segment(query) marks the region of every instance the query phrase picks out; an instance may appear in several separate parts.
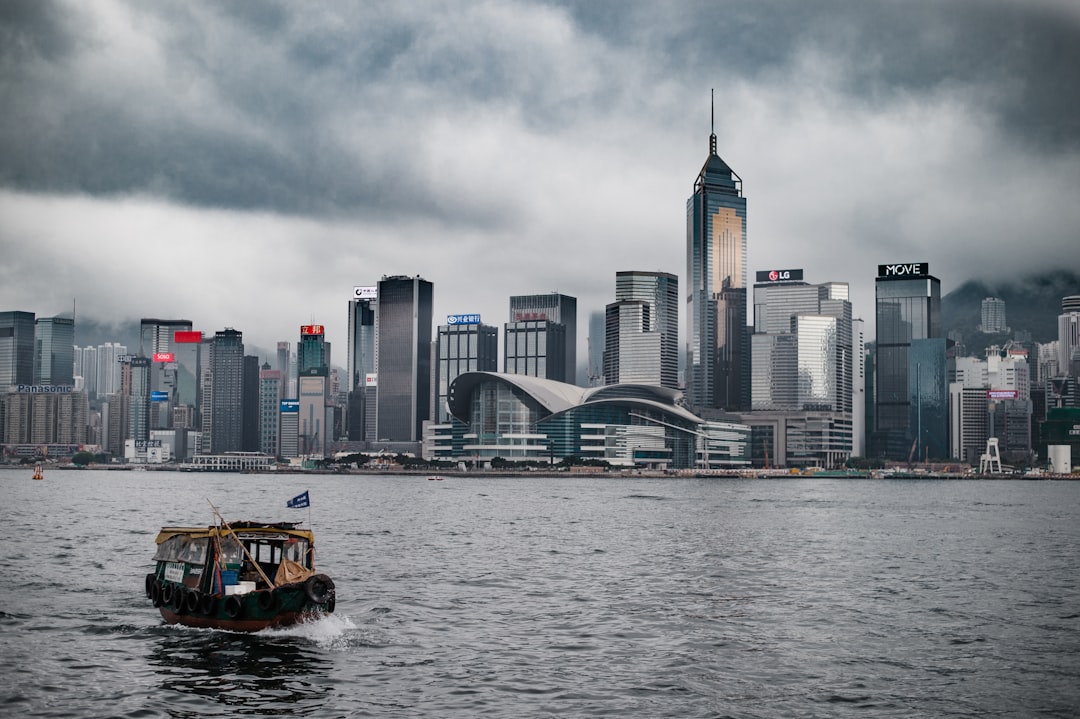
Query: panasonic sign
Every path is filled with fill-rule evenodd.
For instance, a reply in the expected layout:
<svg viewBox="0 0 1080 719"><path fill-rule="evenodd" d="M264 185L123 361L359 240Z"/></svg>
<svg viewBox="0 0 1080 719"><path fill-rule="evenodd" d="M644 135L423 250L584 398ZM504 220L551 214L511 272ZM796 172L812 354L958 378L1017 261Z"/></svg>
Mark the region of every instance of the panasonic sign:
<svg viewBox="0 0 1080 719"><path fill-rule="evenodd" d="M878 278L884 278L909 277L924 277L929 275L929 265L925 262L920 263L892 264L878 266Z"/></svg>

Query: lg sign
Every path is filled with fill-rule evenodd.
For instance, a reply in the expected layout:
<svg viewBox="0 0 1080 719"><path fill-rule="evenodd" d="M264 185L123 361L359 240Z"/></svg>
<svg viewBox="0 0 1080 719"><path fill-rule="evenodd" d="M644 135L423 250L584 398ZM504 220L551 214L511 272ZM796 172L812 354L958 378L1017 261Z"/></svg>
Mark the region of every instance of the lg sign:
<svg viewBox="0 0 1080 719"><path fill-rule="evenodd" d="M783 270L759 271L756 274L756 282L803 281L803 269L788 269Z"/></svg>
<svg viewBox="0 0 1080 719"><path fill-rule="evenodd" d="M928 263L922 263L893 264L889 265L879 265L879 277L910 277L925 276L929 274L929 270Z"/></svg>

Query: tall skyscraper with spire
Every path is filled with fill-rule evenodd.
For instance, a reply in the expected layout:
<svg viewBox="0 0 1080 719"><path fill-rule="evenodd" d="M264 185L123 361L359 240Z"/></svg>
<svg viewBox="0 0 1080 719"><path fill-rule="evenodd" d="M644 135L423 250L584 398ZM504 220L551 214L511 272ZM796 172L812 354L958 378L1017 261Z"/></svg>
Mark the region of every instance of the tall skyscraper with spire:
<svg viewBox="0 0 1080 719"><path fill-rule="evenodd" d="M694 183L694 192L687 202L687 348L686 367L687 399L699 414L708 414L709 410L738 410L746 407L749 399L749 358L746 351L747 335L747 257L746 200L742 193L742 180L717 154L715 128L715 110L713 105L708 157Z"/></svg>

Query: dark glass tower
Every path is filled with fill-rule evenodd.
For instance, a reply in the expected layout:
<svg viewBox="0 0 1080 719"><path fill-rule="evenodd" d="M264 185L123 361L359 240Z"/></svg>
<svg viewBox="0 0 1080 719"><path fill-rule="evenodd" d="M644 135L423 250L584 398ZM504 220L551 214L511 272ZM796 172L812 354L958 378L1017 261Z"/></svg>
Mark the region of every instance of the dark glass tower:
<svg viewBox="0 0 1080 719"><path fill-rule="evenodd" d="M211 434L210 453L215 454L243 450L243 383L244 347L241 332L228 328L216 333L210 348L210 365L211 375L210 404Z"/></svg>
<svg viewBox="0 0 1080 719"><path fill-rule="evenodd" d="M74 381L74 318L57 316L50 318L37 318L35 324L34 377L35 384L57 385L71 385Z"/></svg>
<svg viewBox="0 0 1080 719"><path fill-rule="evenodd" d="M577 340L577 300L573 297L554 292L545 294L510 296L510 319L505 328L504 368L507 373L525 374L576 384L577 368L576 350ZM547 325L563 325L562 330ZM544 343L544 349L540 350L540 343Z"/></svg>
<svg viewBox="0 0 1080 719"><path fill-rule="evenodd" d="M709 155L694 184L694 192L687 202L687 354L686 365L687 399L699 414L707 414L708 410L736 410L745 408L749 400L747 340L747 259L746 200L742 194L742 180L716 153L716 136L714 130L710 135Z"/></svg>
<svg viewBox="0 0 1080 719"><path fill-rule="evenodd" d="M941 387L924 388L919 385L932 380L937 383L939 362L927 354L936 347L941 350L943 363L944 345L929 345L921 347L917 357L912 357L912 346L915 341L942 337L940 287L939 279L929 275L927 263L914 263L905 265L881 265L875 283L876 305L876 381L875 430L872 436L872 455L897 460L913 459L921 447L928 443L931 448L941 441L919 436L917 407L913 407L913 397L935 406L941 400ZM920 365L926 365L926 376L922 376ZM924 407L924 420L926 412L939 410Z"/></svg>
<svg viewBox="0 0 1080 719"><path fill-rule="evenodd" d="M419 277L393 276L383 278L378 284L377 317L377 345L376 438L393 442L419 442L422 438L422 423L427 419L431 401L431 349L433 321L433 284Z"/></svg>
<svg viewBox="0 0 1080 719"><path fill-rule="evenodd" d="M34 379L35 319L35 314L31 312L15 311L0 312L0 392L6 392L11 385L32 384Z"/></svg>

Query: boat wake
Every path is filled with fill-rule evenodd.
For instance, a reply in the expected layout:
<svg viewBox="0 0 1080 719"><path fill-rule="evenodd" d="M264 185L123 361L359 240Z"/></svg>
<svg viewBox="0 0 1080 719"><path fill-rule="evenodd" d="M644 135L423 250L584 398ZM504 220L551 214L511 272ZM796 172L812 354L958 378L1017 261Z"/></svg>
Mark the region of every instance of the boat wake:
<svg viewBox="0 0 1080 719"><path fill-rule="evenodd" d="M314 621L309 621L286 627L267 629L257 633L257 635L274 636L285 636L301 638L312 642L324 648L340 648L356 645L368 644L364 641L352 641L353 637L358 639L359 627L347 616L336 614L328 614Z"/></svg>

